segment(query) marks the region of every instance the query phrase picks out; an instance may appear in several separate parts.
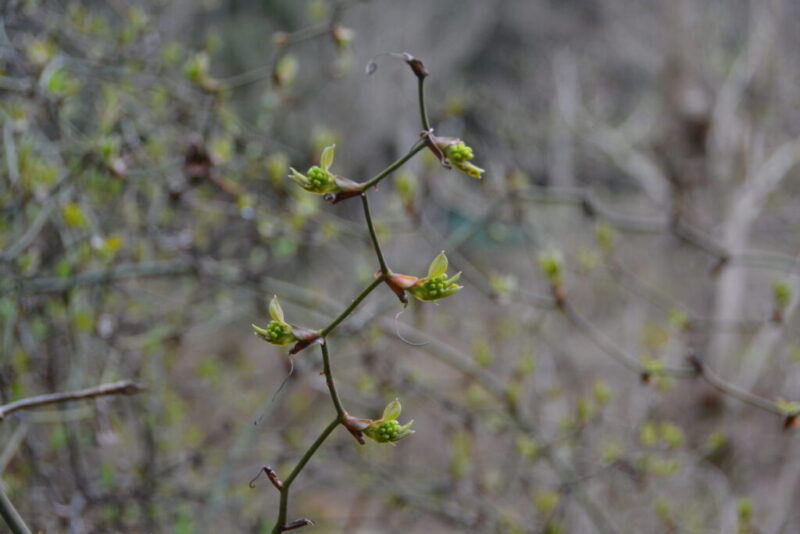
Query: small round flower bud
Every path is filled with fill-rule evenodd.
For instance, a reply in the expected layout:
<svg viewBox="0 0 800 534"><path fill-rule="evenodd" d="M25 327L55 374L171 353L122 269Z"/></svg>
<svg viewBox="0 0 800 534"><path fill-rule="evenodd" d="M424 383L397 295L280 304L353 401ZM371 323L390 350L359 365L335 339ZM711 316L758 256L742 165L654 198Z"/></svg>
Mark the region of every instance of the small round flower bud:
<svg viewBox="0 0 800 534"><path fill-rule="evenodd" d="M313 166L307 171L307 176L311 184L316 188L321 189L325 187L331 180L330 176L326 171L321 168L317 166Z"/></svg>
<svg viewBox="0 0 800 534"><path fill-rule="evenodd" d="M422 289L426 296L430 299L434 299L441 295L446 288L445 279L446 281L446 275L442 275L428 280L422 284Z"/></svg>
<svg viewBox="0 0 800 534"><path fill-rule="evenodd" d="M448 147L446 154L452 163L460 163L474 159L473 149L462 142L460 142Z"/></svg>
<svg viewBox="0 0 800 534"><path fill-rule="evenodd" d="M266 328L260 328L253 325L253 327L257 335L269 343L277 345L285 345L297 341L297 338L294 334L289 326L276 320L272 320L268 324Z"/></svg>

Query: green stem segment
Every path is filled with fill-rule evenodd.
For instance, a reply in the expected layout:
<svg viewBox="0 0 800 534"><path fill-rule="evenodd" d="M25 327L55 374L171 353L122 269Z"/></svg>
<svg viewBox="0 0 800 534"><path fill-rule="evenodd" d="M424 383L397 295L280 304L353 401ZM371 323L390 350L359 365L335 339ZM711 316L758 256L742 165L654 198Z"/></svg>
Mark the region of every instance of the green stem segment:
<svg viewBox="0 0 800 534"><path fill-rule="evenodd" d="M332 421L328 425L309 448L287 478L283 483L280 493L279 515L276 523L272 530L272 534L280 534L285 531L288 504L289 490L292 483L322 444L340 423L339 415Z"/></svg>
<svg viewBox="0 0 800 534"><path fill-rule="evenodd" d="M388 277L389 271L378 240L371 215L367 194L363 192L362 197L362 203L371 238L379 263L381 272L384 277Z"/></svg>
<svg viewBox="0 0 800 534"><path fill-rule="evenodd" d="M418 76L418 97L421 117L421 121L423 129L426 132L430 131L431 128L427 113L425 102L424 91L424 77Z"/></svg>
<svg viewBox="0 0 800 534"><path fill-rule="evenodd" d="M405 163L417 153L426 147L427 144L425 139L420 139L411 149L408 153L390 165L374 177L360 186L362 193L371 187L376 185L383 179Z"/></svg>
<svg viewBox="0 0 800 534"><path fill-rule="evenodd" d="M329 392L338 416L340 422L345 420L347 414L343 407L342 403L337 392L331 368L329 353L327 345L327 341L323 341L321 348L323 359L324 371Z"/></svg>
<svg viewBox="0 0 800 534"><path fill-rule="evenodd" d="M319 333L319 338L324 338L332 332L344 319L348 317L359 304L379 285L384 281L385 277L380 275L352 301L350 305L335 319Z"/></svg>
<svg viewBox="0 0 800 534"><path fill-rule="evenodd" d="M0 486L0 515L11 530L12 534L31 534L31 532L7 496Z"/></svg>

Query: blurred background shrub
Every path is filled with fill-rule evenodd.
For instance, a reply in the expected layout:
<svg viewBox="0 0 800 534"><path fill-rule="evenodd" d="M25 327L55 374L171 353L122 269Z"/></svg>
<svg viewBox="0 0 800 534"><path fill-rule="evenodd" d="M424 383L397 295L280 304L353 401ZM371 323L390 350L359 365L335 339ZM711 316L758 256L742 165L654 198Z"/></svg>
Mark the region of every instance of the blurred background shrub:
<svg viewBox="0 0 800 534"><path fill-rule="evenodd" d="M325 146L337 143L337 173L365 181L419 139L415 81L402 63L380 53L409 51L430 69L428 105L437 134L467 137L488 172L481 182L444 170L428 154L383 183L372 204L388 262L400 272L421 273L443 247L466 288L440 305L412 306L397 319L397 299L386 290L373 296L332 340L341 393L352 410L373 418L398 394L418 433L394 447L358 446L343 432L336 432L295 485L292 509L317 521L316 532L797 532L800 464L793 425L800 393L800 361L796 309L800 140L800 70L796 38L800 5L789 0L681 0L653 3L625 0L309 1L237 0L70 1L6 0L0 7L0 401L131 378L149 387L142 395L14 414L0 424L0 473L4 489L35 532L265 532L271 528L278 495L264 480L247 487L263 463L286 473L331 413L317 352L301 353L288 380L289 356L251 336L250 323L263 321L271 294L280 293L287 313L309 326L323 326L372 276L376 267L357 204L327 205L287 181L288 165L306 169ZM551 296L552 262L558 261L558 292ZM379 67L372 76L363 73L371 57ZM708 375L694 376L688 356Z"/></svg>

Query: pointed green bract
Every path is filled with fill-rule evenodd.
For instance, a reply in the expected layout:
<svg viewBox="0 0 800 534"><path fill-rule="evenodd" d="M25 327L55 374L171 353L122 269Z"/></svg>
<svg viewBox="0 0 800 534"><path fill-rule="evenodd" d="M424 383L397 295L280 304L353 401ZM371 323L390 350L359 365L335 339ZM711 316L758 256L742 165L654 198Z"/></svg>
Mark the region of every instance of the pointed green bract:
<svg viewBox="0 0 800 534"><path fill-rule="evenodd" d="M402 408L398 398L396 398L386 406L384 410L382 419L385 421L396 420L400 416Z"/></svg>
<svg viewBox="0 0 800 534"><path fill-rule="evenodd" d="M335 145L330 145L323 149L320 159L320 166L325 172L329 171L334 159L334 155Z"/></svg>
<svg viewBox="0 0 800 534"><path fill-rule="evenodd" d="M429 267L428 274L428 278L435 278L443 274L445 274L448 266L448 260L443 250L432 262Z"/></svg>
<svg viewBox="0 0 800 534"><path fill-rule="evenodd" d="M280 323L285 324L285 320L283 311L278 299L277 295L274 295L269 305L269 313L272 318L276 321Z"/></svg>

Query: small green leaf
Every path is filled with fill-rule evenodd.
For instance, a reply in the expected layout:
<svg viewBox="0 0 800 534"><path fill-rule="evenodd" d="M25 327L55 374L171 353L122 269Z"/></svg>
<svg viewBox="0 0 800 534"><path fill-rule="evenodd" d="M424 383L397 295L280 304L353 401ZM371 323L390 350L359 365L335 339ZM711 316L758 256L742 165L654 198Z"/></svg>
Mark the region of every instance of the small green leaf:
<svg viewBox="0 0 800 534"><path fill-rule="evenodd" d="M448 261L446 256L443 251L431 262L428 272L428 278L430 279L435 278L443 274L445 274L448 266Z"/></svg>
<svg viewBox="0 0 800 534"><path fill-rule="evenodd" d="M276 321L280 323L285 323L284 314L276 294L271 301L269 307L269 313L272 318Z"/></svg>
<svg viewBox="0 0 800 534"><path fill-rule="evenodd" d="M400 416L402 407L400 401L396 398L385 407L382 417L383 421L389 421L396 420Z"/></svg>
<svg viewBox="0 0 800 534"><path fill-rule="evenodd" d="M320 166L326 171L328 171L334 160L334 156L335 144L325 147L321 154L320 162Z"/></svg>

